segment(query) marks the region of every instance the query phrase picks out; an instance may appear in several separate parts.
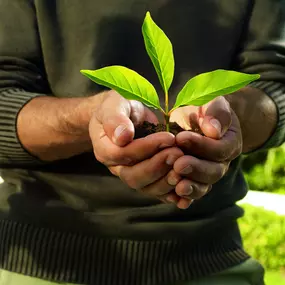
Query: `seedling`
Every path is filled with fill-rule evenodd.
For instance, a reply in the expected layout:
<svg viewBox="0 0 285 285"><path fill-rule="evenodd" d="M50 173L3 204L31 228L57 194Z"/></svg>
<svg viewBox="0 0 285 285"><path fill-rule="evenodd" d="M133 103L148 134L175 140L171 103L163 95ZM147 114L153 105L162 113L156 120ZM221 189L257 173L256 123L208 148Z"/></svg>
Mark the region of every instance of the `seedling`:
<svg viewBox="0 0 285 285"><path fill-rule="evenodd" d="M203 73L189 80L179 93L173 106L170 110L169 106L168 93L172 83L174 75L174 57L172 43L162 30L156 24L152 19L148 11L143 23L142 30L146 50L153 64L165 95L165 104L164 109L161 107L157 93L153 85L146 79L134 71L122 66L112 66L106 67L96 70L81 70L81 73L96 83L115 90L126 99L139 101L149 107L160 110L163 114L165 119L166 129L169 132L169 120L171 112L180 107L189 105L202 106L217 97L226 95L236 91L261 77L257 74L247 74L238 72L219 69L211 72Z"/></svg>

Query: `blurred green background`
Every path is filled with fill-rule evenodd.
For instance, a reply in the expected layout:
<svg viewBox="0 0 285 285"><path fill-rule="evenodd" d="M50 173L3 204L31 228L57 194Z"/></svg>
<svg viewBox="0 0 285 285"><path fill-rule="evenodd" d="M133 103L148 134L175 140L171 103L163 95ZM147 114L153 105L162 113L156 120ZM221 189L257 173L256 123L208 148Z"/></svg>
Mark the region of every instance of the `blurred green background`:
<svg viewBox="0 0 285 285"><path fill-rule="evenodd" d="M262 263L266 270L266 285L285 285L285 216L276 214L274 211L268 211L261 207L257 207L247 204L241 204L245 211L245 216L239 220L241 231L244 241L244 246L248 253ZM285 144L277 148L245 156L243 162L243 168L249 189L259 191L276 193L285 195Z"/></svg>
<svg viewBox="0 0 285 285"><path fill-rule="evenodd" d="M243 164L243 169L248 183L251 190L255 190L271 192L285 194L285 143L283 145L277 148L271 150L249 155L244 157Z"/></svg>

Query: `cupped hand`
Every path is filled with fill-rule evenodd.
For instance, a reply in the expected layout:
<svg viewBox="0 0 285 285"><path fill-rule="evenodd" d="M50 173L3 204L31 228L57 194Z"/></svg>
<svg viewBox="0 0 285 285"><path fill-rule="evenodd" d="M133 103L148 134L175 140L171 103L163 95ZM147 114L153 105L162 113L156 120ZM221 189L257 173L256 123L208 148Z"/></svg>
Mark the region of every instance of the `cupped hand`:
<svg viewBox="0 0 285 285"><path fill-rule="evenodd" d="M196 128L196 132L187 131L179 133L176 137L176 144L186 154L175 161L174 166L174 171L182 178L177 185L175 189L175 194L181 198L175 200L179 208L188 208L192 201L202 197L209 192L213 184L219 181L226 173L232 160L241 154L242 148L242 135L239 121L235 113L231 109L229 104L224 97L219 97L201 107L197 107L189 106L180 108L174 111L171 116L171 121L175 121L182 127L187 130Z"/></svg>
<svg viewBox="0 0 285 285"><path fill-rule="evenodd" d="M145 121L157 123L157 118L150 110L137 101L130 101L125 99L116 92L111 91L103 98L101 103L95 111L90 122L89 131L92 142L94 153L98 161L106 165L113 174L117 176L130 187L151 196L166 202L168 197L168 193L176 187L171 184L177 184L181 178L172 170L174 164L177 159L183 156L183 152L179 148L175 147L175 138L172 134L165 132L158 133L150 135L144 138L134 140L135 126Z"/></svg>

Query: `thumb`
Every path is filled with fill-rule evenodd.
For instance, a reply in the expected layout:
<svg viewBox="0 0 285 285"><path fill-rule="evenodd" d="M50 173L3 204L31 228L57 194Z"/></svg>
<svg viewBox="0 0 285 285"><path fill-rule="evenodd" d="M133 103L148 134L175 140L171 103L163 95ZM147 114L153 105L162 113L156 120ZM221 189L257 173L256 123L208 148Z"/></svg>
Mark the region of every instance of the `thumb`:
<svg viewBox="0 0 285 285"><path fill-rule="evenodd" d="M208 137L215 139L220 139L227 131L231 124L232 120L231 110L230 106L228 102L225 98L220 96L200 108L199 121L200 127L204 134Z"/></svg>
<svg viewBox="0 0 285 285"><path fill-rule="evenodd" d="M134 127L133 123L130 118L131 112L131 106L130 102L114 91L111 91L110 94L103 102L96 114L97 119L98 123L102 125L103 132L101 136L107 135L112 142L117 145L122 147L126 145L132 141L134 137Z"/></svg>

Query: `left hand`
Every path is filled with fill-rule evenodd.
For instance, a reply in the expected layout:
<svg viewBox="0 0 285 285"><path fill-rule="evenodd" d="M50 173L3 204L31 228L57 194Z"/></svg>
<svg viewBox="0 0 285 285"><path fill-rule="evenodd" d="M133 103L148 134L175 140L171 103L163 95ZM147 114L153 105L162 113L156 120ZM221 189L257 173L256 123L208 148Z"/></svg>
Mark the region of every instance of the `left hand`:
<svg viewBox="0 0 285 285"><path fill-rule="evenodd" d="M175 193L170 194L173 200L179 208L184 209L188 208L194 199L199 199L209 192L213 184L219 181L226 173L229 167L231 161L241 154L242 150L242 133L238 118L231 108L227 100L223 97L219 97L201 107L189 106L178 108L171 114L170 121L176 122L183 128L187 130L193 128L198 129L205 135L187 131L179 133L176 137L176 143L178 147L182 149L185 155L176 160L173 168L175 173L182 178L175 188Z"/></svg>

